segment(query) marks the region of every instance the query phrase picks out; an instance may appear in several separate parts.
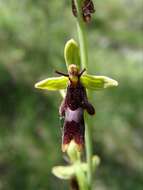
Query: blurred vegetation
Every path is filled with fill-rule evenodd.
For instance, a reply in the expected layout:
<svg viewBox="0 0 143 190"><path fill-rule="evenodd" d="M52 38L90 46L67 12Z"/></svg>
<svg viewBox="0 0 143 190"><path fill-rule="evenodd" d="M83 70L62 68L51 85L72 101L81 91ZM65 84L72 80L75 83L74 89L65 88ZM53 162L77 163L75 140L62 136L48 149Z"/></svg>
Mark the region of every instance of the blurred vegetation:
<svg viewBox="0 0 143 190"><path fill-rule="evenodd" d="M71 38L77 39L75 21L71 13L70 1L65 0L61 1L57 0L52 1L42 0L1 0L0 3L0 190L58 190L68 189L67 182L63 182L55 178L51 173L52 166L62 164L63 158L61 151L61 133L58 115L58 109L61 99L58 93L50 92L45 92L34 89L34 83L40 80L53 75L55 69L66 72L66 67L64 62L63 51L64 45L67 40ZM91 118L94 138L94 152L101 157L101 164L95 176L95 189L100 190L141 190L143 187L143 83L143 15L142 10L143 4L142 0L124 0L118 1L110 0L106 1L96 0L96 13L91 24L88 27L88 33L90 68L91 74L104 75L117 79L120 84L118 88L106 90L101 92L93 93L92 101L96 109L96 118Z"/></svg>

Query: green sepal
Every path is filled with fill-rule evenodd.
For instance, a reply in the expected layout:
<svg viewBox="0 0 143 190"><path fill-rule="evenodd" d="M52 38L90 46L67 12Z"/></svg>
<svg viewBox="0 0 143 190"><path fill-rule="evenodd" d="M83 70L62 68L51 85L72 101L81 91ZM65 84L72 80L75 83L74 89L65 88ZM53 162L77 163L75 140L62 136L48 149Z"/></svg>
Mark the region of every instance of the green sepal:
<svg viewBox="0 0 143 190"><path fill-rule="evenodd" d="M99 76L84 74L86 75L82 75L80 79L81 83L83 84L85 88L92 90L101 90L105 88L116 86L118 86L118 82L115 80L105 76Z"/></svg>
<svg viewBox="0 0 143 190"><path fill-rule="evenodd" d="M77 161L78 160L80 160L80 153L77 147L77 144L73 141L75 140L72 140L69 145L67 151L67 153L70 159L73 163Z"/></svg>
<svg viewBox="0 0 143 190"><path fill-rule="evenodd" d="M92 167L94 171L96 168L100 163L100 158L96 155L95 154L92 158ZM84 162L82 162L81 165L83 171L86 172L88 171L88 164Z"/></svg>
<svg viewBox="0 0 143 190"><path fill-rule="evenodd" d="M75 161L72 165L68 166L57 166L53 167L52 172L55 176L61 179L66 179L64 180L71 179L74 175L75 177L76 173L77 165L79 169L80 168L83 172L87 173L88 169L88 164L85 162L79 162L79 160L73 160ZM94 155L92 158L92 166L93 170L95 170L97 166L98 166L100 162L100 158L98 156Z"/></svg>
<svg viewBox="0 0 143 190"><path fill-rule="evenodd" d="M68 84L68 78L63 76L59 77L54 77L48 78L39 82L35 84L35 88L46 90L52 90L50 91L59 90L66 89Z"/></svg>
<svg viewBox="0 0 143 190"><path fill-rule="evenodd" d="M100 160L99 156L95 155L92 157L92 163L93 169L97 169L95 168L100 164Z"/></svg>
<svg viewBox="0 0 143 190"><path fill-rule="evenodd" d="M71 179L75 174L75 170L73 165L69 166L57 166L53 167L52 172L55 176L61 179L66 179L64 180Z"/></svg>
<svg viewBox="0 0 143 190"><path fill-rule="evenodd" d="M77 43L74 39L70 39L72 40L67 41L66 46L65 44L64 55L65 59L67 68L67 70L70 64L74 64L78 66L80 69L80 58L79 47Z"/></svg>

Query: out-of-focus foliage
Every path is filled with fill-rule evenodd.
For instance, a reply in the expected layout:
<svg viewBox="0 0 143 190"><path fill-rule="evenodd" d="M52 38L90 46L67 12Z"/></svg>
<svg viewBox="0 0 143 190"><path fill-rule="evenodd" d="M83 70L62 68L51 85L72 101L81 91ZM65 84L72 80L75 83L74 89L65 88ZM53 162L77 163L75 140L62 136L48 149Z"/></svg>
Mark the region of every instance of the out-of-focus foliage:
<svg viewBox="0 0 143 190"><path fill-rule="evenodd" d="M38 81L50 76L54 76L54 69L66 72L63 53L65 43L68 39L73 38L77 39L75 20L71 13L70 4L70 0L50 0L1 0L0 3L0 190L45 190L68 189L67 183L61 181L55 178L51 173L51 167L63 162L61 150L61 132L58 114L58 109L61 99L58 93L52 92L45 92L34 89L34 84ZM101 164L96 174L96 178L95 189L102 190L141 190L143 186L143 83L143 54L142 50L143 46L143 38L142 34L143 26L142 0L123 0L119 1L109 0L96 0L96 13L91 24L88 27L87 35L88 33L90 69L91 74L104 75L114 78L119 81L119 88L106 90L101 92L93 93L92 100L97 112L96 117L91 118L91 127L93 128L94 144L94 152L101 157Z"/></svg>

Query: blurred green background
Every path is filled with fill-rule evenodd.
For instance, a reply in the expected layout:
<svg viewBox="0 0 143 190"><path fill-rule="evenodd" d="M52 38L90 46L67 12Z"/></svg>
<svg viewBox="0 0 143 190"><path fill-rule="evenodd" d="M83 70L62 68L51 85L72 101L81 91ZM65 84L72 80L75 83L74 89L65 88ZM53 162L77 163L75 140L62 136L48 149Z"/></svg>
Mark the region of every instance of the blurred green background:
<svg viewBox="0 0 143 190"><path fill-rule="evenodd" d="M54 76L54 69L66 72L66 68L63 55L64 44L71 38L77 39L76 27L75 20L71 13L71 8L70 1L64 0L0 0L0 190L61 190L68 189L68 182L62 181L58 179L51 174L51 169L53 165L65 164L61 150L61 133L58 115L58 107L62 99L57 92L45 92L34 89L34 84L38 81L50 76ZM90 74L105 75L114 78L119 82L119 87L99 92L95 92L91 101L94 105L96 109L96 117L91 118L94 138L94 153L98 154L102 160L94 178L96 190L143 190L143 50L143 0L122 0L118 1L110 0L96 0L96 13L93 17L92 23L88 27L87 33L88 37L90 68Z"/></svg>

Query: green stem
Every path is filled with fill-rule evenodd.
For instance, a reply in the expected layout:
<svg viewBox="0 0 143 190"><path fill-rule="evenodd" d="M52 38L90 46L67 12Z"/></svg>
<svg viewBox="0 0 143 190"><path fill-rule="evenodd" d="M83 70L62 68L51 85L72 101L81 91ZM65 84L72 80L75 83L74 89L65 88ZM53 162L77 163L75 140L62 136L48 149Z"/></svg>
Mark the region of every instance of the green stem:
<svg viewBox="0 0 143 190"><path fill-rule="evenodd" d="M88 188L88 184L86 175L83 169L81 159L81 155L77 148L77 146L74 141L71 141L70 145L69 145L67 153L69 157L71 162L73 165L75 171L75 175L77 179L80 190L89 190Z"/></svg>
<svg viewBox="0 0 143 190"><path fill-rule="evenodd" d="M86 150L86 154L88 166L88 174L87 172L88 178L89 190L93 189L92 188L92 142L91 135L91 131L90 127L86 121L85 128L86 126L85 135Z"/></svg>
<svg viewBox="0 0 143 190"><path fill-rule="evenodd" d="M85 24L82 17L81 10L83 0L75 0L75 4L77 9L78 14L77 21L77 28L79 40L80 48L81 63L83 68L87 68L85 69L88 70L88 54L86 41L85 28ZM86 121L85 141L86 145L86 154L88 166L88 170L87 173L89 189L90 190L92 189L92 145L91 130L89 126Z"/></svg>
<svg viewBox="0 0 143 190"><path fill-rule="evenodd" d="M77 162L74 167L75 167L76 176L77 178L80 190L89 190L88 185L85 174L82 168L81 167L81 162Z"/></svg>
<svg viewBox="0 0 143 190"><path fill-rule="evenodd" d="M75 4L77 8L78 14L79 12L77 19L77 29L78 35L80 46L80 51L81 61L82 67L86 68L87 71L88 67L88 57L87 44L86 39L85 26L85 22L84 24L83 19L81 13L81 8L82 0L75 0Z"/></svg>

